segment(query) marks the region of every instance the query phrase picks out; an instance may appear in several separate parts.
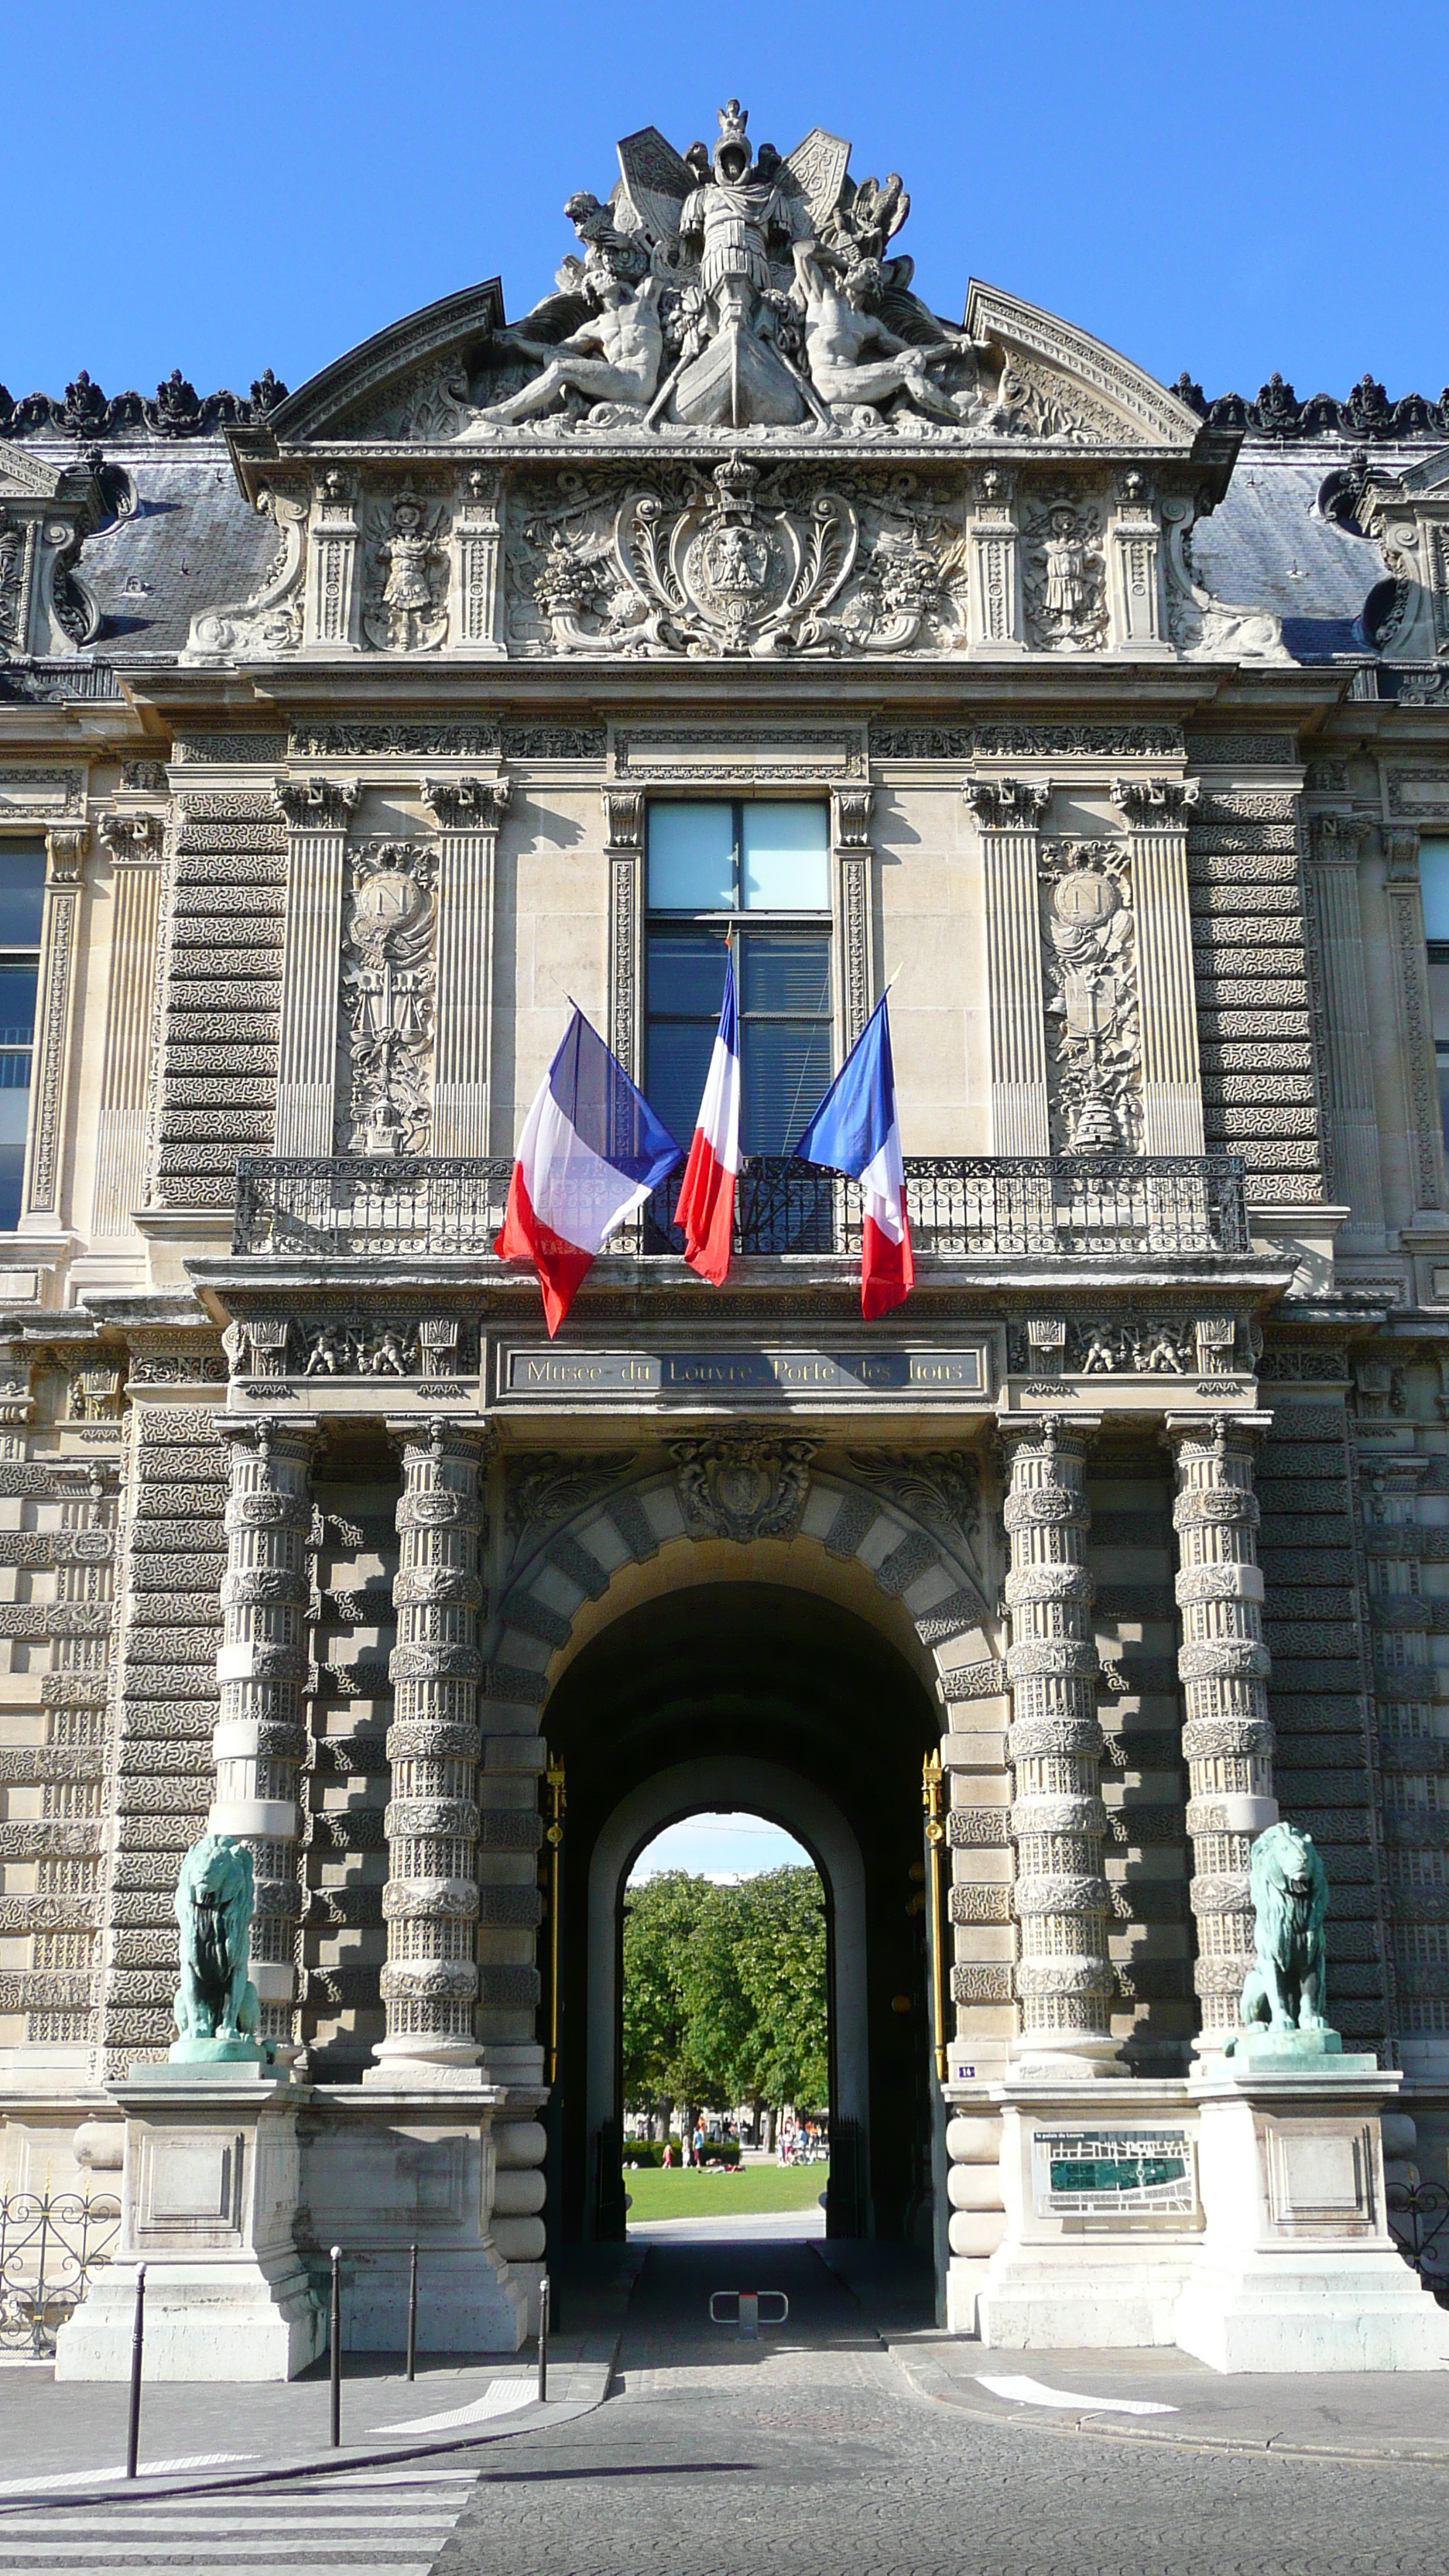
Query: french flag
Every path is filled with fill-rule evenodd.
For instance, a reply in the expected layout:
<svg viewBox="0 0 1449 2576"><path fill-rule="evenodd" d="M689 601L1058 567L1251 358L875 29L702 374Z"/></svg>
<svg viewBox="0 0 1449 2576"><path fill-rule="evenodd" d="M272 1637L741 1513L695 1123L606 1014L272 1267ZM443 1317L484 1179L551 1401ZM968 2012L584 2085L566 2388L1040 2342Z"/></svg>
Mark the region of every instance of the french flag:
<svg viewBox="0 0 1449 2576"><path fill-rule="evenodd" d="M525 1120L512 1176L504 1223L494 1246L500 1258L532 1261L538 1271L549 1335L555 1336L595 1255L618 1226L637 1211L682 1158L682 1149L663 1127L612 1052L575 1005L567 1030Z"/></svg>
<svg viewBox="0 0 1449 2576"><path fill-rule="evenodd" d="M865 1194L861 1294L863 1316L872 1320L904 1301L914 1282L913 1255L905 1200L904 1171L896 1102L886 997L884 993L835 1081L795 1147L796 1157L857 1178Z"/></svg>
<svg viewBox="0 0 1449 2576"><path fill-rule="evenodd" d="M732 955L727 951L725 983L720 1020L673 1222L686 1233L685 1258L703 1277L718 1287L728 1273L738 1170L741 1086L737 998Z"/></svg>

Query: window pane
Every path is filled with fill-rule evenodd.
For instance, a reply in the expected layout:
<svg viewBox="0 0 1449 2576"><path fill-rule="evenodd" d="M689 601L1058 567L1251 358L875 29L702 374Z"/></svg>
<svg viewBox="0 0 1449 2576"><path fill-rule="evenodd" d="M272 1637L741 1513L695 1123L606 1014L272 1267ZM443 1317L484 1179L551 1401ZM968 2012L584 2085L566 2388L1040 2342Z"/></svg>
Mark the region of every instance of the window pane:
<svg viewBox="0 0 1449 2576"><path fill-rule="evenodd" d="M1431 956L1428 969L1432 1022L1436 1041L1449 1041L1449 955Z"/></svg>
<svg viewBox="0 0 1449 2576"><path fill-rule="evenodd" d="M728 910L734 907L733 825L731 806L726 802L690 803L651 803L648 819L648 901L651 908L684 911Z"/></svg>
<svg viewBox="0 0 1449 2576"><path fill-rule="evenodd" d="M705 931L651 934L648 941L648 1008L651 1016L701 1016L717 1021L722 1002L726 952L724 938Z"/></svg>
<svg viewBox="0 0 1449 2576"><path fill-rule="evenodd" d="M45 861L43 844L11 843L0 841L0 946L38 946L40 941Z"/></svg>
<svg viewBox="0 0 1449 2576"><path fill-rule="evenodd" d="M742 1032L742 1145L745 1152L779 1154L789 1151L830 1085L831 1074L829 1029L824 1023L765 1021L746 1024Z"/></svg>
<svg viewBox="0 0 1449 2576"><path fill-rule="evenodd" d="M828 1017L830 1006L830 944L827 938L765 938L750 936L741 939L741 1007L746 1016L753 1013L804 1012Z"/></svg>
<svg viewBox="0 0 1449 2576"><path fill-rule="evenodd" d="M34 965L0 964L0 1044L29 1044L34 1034L37 970Z"/></svg>
<svg viewBox="0 0 1449 2576"><path fill-rule="evenodd" d="M649 1104L677 1142L687 1148L696 1124L714 1041L714 1023L669 1022L651 1025L648 1038L648 1063L645 1090Z"/></svg>
<svg viewBox="0 0 1449 2576"><path fill-rule="evenodd" d="M1431 940L1449 940L1449 839L1425 839L1420 842L1420 872L1426 937Z"/></svg>
<svg viewBox="0 0 1449 2576"><path fill-rule="evenodd" d="M744 909L829 909L828 810L823 804L793 803L747 803L743 809L742 840L742 902Z"/></svg>

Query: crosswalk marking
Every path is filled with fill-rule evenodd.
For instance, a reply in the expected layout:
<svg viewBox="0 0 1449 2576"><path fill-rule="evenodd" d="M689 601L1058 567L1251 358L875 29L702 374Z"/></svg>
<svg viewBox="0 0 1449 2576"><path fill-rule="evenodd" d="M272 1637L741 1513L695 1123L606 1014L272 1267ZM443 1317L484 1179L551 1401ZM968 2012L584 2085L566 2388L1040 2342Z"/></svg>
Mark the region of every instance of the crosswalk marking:
<svg viewBox="0 0 1449 2576"><path fill-rule="evenodd" d="M0 2510L0 2572L54 2569L66 2576L109 2576L146 2565L188 2576L200 2565L212 2576L347 2576L429 2576L474 2489L473 2475L453 2469L309 2476L279 2488L136 2500L133 2506L120 2494L103 2508Z"/></svg>

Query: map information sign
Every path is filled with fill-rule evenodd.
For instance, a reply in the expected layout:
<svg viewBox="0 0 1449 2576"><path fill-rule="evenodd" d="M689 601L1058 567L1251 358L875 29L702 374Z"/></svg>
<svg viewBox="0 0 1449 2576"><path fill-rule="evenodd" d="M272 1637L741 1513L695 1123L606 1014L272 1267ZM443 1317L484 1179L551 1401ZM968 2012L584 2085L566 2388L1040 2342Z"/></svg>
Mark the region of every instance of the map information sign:
<svg viewBox="0 0 1449 2576"><path fill-rule="evenodd" d="M1193 2140L1185 2128L1092 2128L1035 2130L1032 2142L1035 2204L1038 2215L1131 2217L1151 2215L1193 2218L1197 2208Z"/></svg>

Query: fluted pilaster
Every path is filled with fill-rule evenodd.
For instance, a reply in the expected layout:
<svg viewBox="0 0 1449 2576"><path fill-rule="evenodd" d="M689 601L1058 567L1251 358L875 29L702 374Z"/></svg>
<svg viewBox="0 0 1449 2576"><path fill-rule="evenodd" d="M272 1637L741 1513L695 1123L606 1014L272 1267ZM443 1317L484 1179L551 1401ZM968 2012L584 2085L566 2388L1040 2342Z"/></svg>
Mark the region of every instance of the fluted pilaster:
<svg viewBox="0 0 1449 2576"><path fill-rule="evenodd" d="M215 1793L207 1831L237 1837L251 1849L256 1882L256 1911L252 1940L252 1973L262 2008L264 2036L289 2040L295 1995L295 1939L301 1904L297 1865L299 1773L306 1752L302 1695L308 1666L309 1576L305 1554L311 1526L310 1474L317 1427L312 1423L230 1422L223 1417L218 1425L229 1446L229 1495L225 1510L228 1562L222 1585L223 1641L218 1653L219 1715L214 1733Z"/></svg>
<svg viewBox="0 0 1449 2576"><path fill-rule="evenodd" d="M1002 1426L1009 1457L1009 1488L1004 1514L1012 1558L1005 1591L1011 1627L1006 1666L1012 1702L1008 1752L1014 1775L1011 1829L1018 1861L1014 1900L1021 1933L1016 1985L1022 2019L1015 2054L1072 2061L1085 2074L1116 2059L1110 2028L1112 1980L1107 1941L1109 1898L1102 1865L1105 1819L1100 1780L1102 1738L1096 1712L1097 1658L1090 1617L1094 1586L1083 1556L1089 1513L1084 1483L1088 1438L1097 1425L1045 1419Z"/></svg>
<svg viewBox="0 0 1449 2576"><path fill-rule="evenodd" d="M1253 1955L1253 1919L1249 1883L1250 1851L1255 1835L1277 1819L1266 1689L1269 1657L1262 1640L1263 1577L1255 1559L1259 1508L1253 1489L1253 1425L1169 1419L1168 1434L1179 1480L1173 1515L1180 1548L1176 1590L1184 1634L1178 1660L1185 1705L1184 1752L1189 1765L1188 1827L1193 1849L1192 1907L1197 1926L1196 1989L1202 2009L1200 2047L1216 2045L1238 2022L1238 1998Z"/></svg>
<svg viewBox="0 0 1449 2576"><path fill-rule="evenodd" d="M481 1430L442 1422L402 1427L403 1488L396 1513L401 1553L395 1584L394 1721L388 1736L392 1794L385 1816L389 1873L383 1900L389 1952L381 1980L388 2032L377 2053L392 2075L400 2064L473 2066L482 2054L474 2034L478 1900L477 1873L478 1655Z"/></svg>
<svg viewBox="0 0 1449 2576"><path fill-rule="evenodd" d="M970 781L964 792L982 837L987 945L991 1144L997 1156L1043 1157L1050 1151L1046 1079L1045 1007L1040 950L1037 879L1039 826L1051 796L1048 782Z"/></svg>

